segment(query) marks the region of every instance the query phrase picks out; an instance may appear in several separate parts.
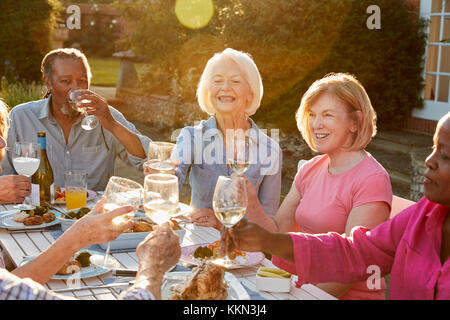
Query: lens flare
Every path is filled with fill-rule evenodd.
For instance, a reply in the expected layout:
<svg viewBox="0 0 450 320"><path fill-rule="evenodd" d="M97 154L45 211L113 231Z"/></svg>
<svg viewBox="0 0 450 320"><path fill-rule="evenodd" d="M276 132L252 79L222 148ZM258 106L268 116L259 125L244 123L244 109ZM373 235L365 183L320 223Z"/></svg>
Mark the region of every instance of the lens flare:
<svg viewBox="0 0 450 320"><path fill-rule="evenodd" d="M178 19L182 25L188 28L193 29L199 29L204 27L208 24L212 17L214 12L214 8L212 0L177 0L175 6L175 13Z"/></svg>

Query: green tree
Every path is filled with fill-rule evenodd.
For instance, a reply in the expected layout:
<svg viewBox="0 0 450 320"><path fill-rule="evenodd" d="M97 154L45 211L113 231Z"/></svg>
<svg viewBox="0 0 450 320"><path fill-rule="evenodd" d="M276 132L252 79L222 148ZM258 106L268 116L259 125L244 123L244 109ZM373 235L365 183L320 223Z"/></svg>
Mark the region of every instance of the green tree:
<svg viewBox="0 0 450 320"><path fill-rule="evenodd" d="M52 37L52 31L57 19L61 4L58 0L1 0L0 5L0 38L3 44L0 47L0 77L4 76L10 80L41 81L40 65L43 57L51 48Z"/></svg>
<svg viewBox="0 0 450 320"><path fill-rule="evenodd" d="M312 82L330 72L350 72L360 79L367 90L380 119L380 123L398 125L398 121L410 115L412 109L423 105L419 96L423 86L422 73L422 58L425 46L424 22L415 17L404 0L267 0L263 1L245 0L214 0L215 13L208 26L197 30L186 29L178 22L174 13L175 0L157 0L149 1L131 0L126 3L119 4L118 8L132 25L132 32L127 38L126 45L150 63L143 77L145 92L160 91L173 92L173 83L177 83L177 92L184 100L195 101L195 87L207 60L216 52L231 47L251 54L259 68L264 82L264 96L261 108L255 116L259 120L269 121L287 129L296 130L294 115L303 94ZM381 30L369 30L365 24L369 16L366 11L370 5L378 5L381 10Z"/></svg>

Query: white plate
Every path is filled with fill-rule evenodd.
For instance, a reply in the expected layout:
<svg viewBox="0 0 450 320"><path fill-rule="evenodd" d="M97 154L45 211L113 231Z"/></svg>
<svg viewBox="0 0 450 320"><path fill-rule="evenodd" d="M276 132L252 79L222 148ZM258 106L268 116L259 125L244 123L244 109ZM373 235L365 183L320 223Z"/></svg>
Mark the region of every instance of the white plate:
<svg viewBox="0 0 450 320"><path fill-rule="evenodd" d="M179 202L178 205L177 210L174 216L184 216L192 212L192 207L186 204ZM136 217L143 217L145 216L145 212L140 208L138 212L136 213Z"/></svg>
<svg viewBox="0 0 450 320"><path fill-rule="evenodd" d="M60 215L60 213L54 210L48 210L52 212L55 214L55 218L52 222L39 224L39 225L26 226L21 222L16 222L14 219L14 215L17 211L18 212L22 210L12 210L4 212L2 212L2 214L0 218L0 228L15 229L36 229L43 228L55 225L60 223L60 220L58 218Z"/></svg>
<svg viewBox="0 0 450 320"><path fill-rule="evenodd" d="M224 266L227 269L234 269L252 266L256 265L260 263L265 259L263 252L245 252L245 256L236 256L236 258L232 260L232 264ZM198 247L203 246L207 246L212 243L202 243L204 244L199 244L187 246L181 248L181 256L180 260L197 265L201 264L201 260L193 257L193 254ZM214 263L214 259L210 261Z"/></svg>
<svg viewBox="0 0 450 320"><path fill-rule="evenodd" d="M129 233L123 233L119 235L116 239L110 242L110 250L127 249L136 249L139 243L143 241L151 232L131 232ZM184 238L186 232L187 231L184 229L173 231L178 235L179 239L179 243L181 244ZM108 243L97 244L102 248L106 250Z"/></svg>
<svg viewBox="0 0 450 320"><path fill-rule="evenodd" d="M228 272L225 272L224 279L228 286L228 295L226 300L250 300L250 296L236 277L232 274ZM183 280L175 280L169 279L166 283L162 288L161 294L163 300L167 300L174 295L174 292L171 290L172 286L183 281ZM184 271L182 272L171 272L170 275L174 275L183 277L187 278L184 281L188 281L189 277L192 275L192 271Z"/></svg>
<svg viewBox="0 0 450 320"><path fill-rule="evenodd" d="M80 273L76 273L69 275L55 275L51 278L53 279L67 279L88 278L102 275L109 272L109 270L97 267L91 264L91 266L81 268L81 272ZM104 252L95 251L95 250L86 249L82 249L75 253L73 256L74 258L79 252L86 251L88 252L92 255L96 254L99 255L104 255ZM24 264L35 257L36 256L32 256L24 259L21 265ZM110 255L110 258L116 259L115 258Z"/></svg>
<svg viewBox="0 0 450 320"><path fill-rule="evenodd" d="M96 198L97 194L95 191L91 190L87 190L88 196L87 194L87 199L86 199L87 201L94 200ZM64 204L67 202L65 201L54 201L54 204ZM65 189L66 188L61 188L61 192L63 192Z"/></svg>

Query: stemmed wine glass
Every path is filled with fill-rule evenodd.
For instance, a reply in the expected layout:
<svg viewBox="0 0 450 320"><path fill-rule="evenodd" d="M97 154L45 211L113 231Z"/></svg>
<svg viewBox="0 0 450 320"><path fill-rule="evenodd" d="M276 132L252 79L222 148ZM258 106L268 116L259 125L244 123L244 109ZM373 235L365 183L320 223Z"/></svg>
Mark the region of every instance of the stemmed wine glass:
<svg viewBox="0 0 450 320"><path fill-rule="evenodd" d="M14 146L13 165L17 173L23 175L27 176L29 178L35 173L39 166L40 162L40 145L36 143L25 142L23 143L16 142ZM13 207L20 210L30 210L34 208L29 202L29 197L26 197L23 203Z"/></svg>
<svg viewBox="0 0 450 320"><path fill-rule="evenodd" d="M236 174L241 175L247 171L251 164L251 156L252 156L250 148L249 138L246 135L245 137L235 136L233 142L227 148L227 152L226 156L227 160L227 164Z"/></svg>
<svg viewBox="0 0 450 320"><path fill-rule="evenodd" d="M150 174L145 177L144 184L144 209L147 217L159 225L160 225L167 221L176 214L179 200L178 178L174 175L162 174Z"/></svg>
<svg viewBox="0 0 450 320"><path fill-rule="evenodd" d="M81 127L85 130L93 130L97 126L99 122L96 116L92 115L88 115L85 104L91 103L91 100L87 99L78 100L81 96L90 92L85 89L75 89L70 91L69 95L69 99L71 103L72 108L82 113L84 117L81 123Z"/></svg>
<svg viewBox="0 0 450 320"><path fill-rule="evenodd" d="M213 198L213 208L215 215L219 221L221 221L225 228L231 228L244 217L248 203L245 181L242 177L233 177L219 176L216 185ZM231 261L227 255L222 259L215 260L214 263L222 265L226 267L233 264L232 259Z"/></svg>
<svg viewBox="0 0 450 320"><path fill-rule="evenodd" d="M106 197L106 201L103 207L105 214L120 207L130 205L134 206L135 210L126 214L120 216L113 219L113 223L119 224L133 218L142 200L143 192L144 190L141 184L131 180L124 178L113 176L110 179L105 190L104 195ZM108 242L108 246L104 256L102 255L93 255L89 258L93 264L104 269L116 269L120 267L120 264L114 259L109 256L110 248L110 242Z"/></svg>
<svg viewBox="0 0 450 320"><path fill-rule="evenodd" d="M176 167L174 163L170 160L172 153L175 149L176 145L172 143L166 142L158 142L152 141L149 143L148 154L148 160L144 164L144 173L166 173L170 174Z"/></svg>

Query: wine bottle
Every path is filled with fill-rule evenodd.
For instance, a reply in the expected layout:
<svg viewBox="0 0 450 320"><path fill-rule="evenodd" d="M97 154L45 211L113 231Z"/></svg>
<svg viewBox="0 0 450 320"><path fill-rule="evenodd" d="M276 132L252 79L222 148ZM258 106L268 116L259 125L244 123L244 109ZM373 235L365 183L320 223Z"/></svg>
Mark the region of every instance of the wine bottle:
<svg viewBox="0 0 450 320"><path fill-rule="evenodd" d="M50 203L54 203L54 182L53 171L47 156L46 147L46 132L38 132L38 143L40 144L41 154L41 160L38 168L31 178L32 188L31 195L32 193L32 204L36 206L43 206L46 202Z"/></svg>

